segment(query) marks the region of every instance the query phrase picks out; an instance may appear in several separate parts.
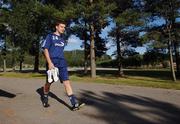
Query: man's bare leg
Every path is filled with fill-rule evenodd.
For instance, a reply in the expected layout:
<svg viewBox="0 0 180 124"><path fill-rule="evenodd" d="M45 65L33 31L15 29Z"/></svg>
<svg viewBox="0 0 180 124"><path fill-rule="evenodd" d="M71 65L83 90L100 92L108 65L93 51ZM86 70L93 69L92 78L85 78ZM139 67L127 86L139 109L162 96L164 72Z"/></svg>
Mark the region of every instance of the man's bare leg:
<svg viewBox="0 0 180 124"><path fill-rule="evenodd" d="M43 105L45 107L49 107L48 100L48 94L50 90L50 87L51 83L45 83L44 88L43 87L44 91Z"/></svg>
<svg viewBox="0 0 180 124"><path fill-rule="evenodd" d="M73 93L72 87L69 80L65 80L67 81L63 81L63 82L65 89L66 92L70 100L72 106L72 110L74 111L77 110L82 106L86 104L82 103L78 103L77 99Z"/></svg>
<svg viewBox="0 0 180 124"><path fill-rule="evenodd" d="M63 81L63 82L65 89L66 92L68 96L73 95L72 87L69 80L65 80L67 81Z"/></svg>

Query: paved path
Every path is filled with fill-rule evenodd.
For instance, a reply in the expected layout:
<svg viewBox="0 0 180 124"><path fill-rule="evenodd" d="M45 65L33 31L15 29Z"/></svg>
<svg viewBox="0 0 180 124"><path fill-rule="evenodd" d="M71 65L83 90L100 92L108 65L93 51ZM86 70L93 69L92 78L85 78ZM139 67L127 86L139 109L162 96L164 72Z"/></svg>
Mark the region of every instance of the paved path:
<svg viewBox="0 0 180 124"><path fill-rule="evenodd" d="M45 81L41 79L31 79L9 78L4 78L0 77L0 124L180 124L180 91L174 90L148 88L134 87L118 85L97 84L93 83L72 83L74 91L77 96L80 100L85 102L87 105L80 110L74 112L69 109L69 101L65 94L63 85L58 83L54 83L51 88L50 101L49 101L51 106L48 108L43 108L40 97L41 93L41 88Z"/></svg>

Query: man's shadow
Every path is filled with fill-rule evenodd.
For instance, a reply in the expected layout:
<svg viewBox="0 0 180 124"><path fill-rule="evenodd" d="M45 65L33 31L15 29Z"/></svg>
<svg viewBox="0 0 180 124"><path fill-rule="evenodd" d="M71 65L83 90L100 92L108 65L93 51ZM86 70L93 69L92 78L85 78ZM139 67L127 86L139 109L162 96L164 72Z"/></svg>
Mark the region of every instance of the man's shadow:
<svg viewBox="0 0 180 124"><path fill-rule="evenodd" d="M62 104L71 110L71 106L69 105L64 101L56 96L54 93L50 92L49 93L49 97L53 98L58 101L58 102ZM44 96L43 87L39 88L35 91L40 95L40 99L43 105L43 100Z"/></svg>
<svg viewBox="0 0 180 124"><path fill-rule="evenodd" d="M16 97L16 95L6 91L0 89L0 97L3 97L12 98Z"/></svg>

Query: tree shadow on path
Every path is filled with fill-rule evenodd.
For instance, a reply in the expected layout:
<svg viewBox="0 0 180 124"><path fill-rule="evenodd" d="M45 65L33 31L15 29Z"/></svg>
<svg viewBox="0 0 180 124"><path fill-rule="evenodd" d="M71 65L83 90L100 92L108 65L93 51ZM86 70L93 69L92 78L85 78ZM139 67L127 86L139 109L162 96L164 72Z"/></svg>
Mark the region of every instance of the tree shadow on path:
<svg viewBox="0 0 180 124"><path fill-rule="evenodd" d="M16 95L9 92L5 91L1 89L0 90L0 97L3 97L12 98L16 97Z"/></svg>
<svg viewBox="0 0 180 124"><path fill-rule="evenodd" d="M172 104L146 97L138 96L135 95L133 96L121 94L117 94L109 92L103 92L101 96L93 92L87 90L83 90L80 94L80 99L88 105L97 109L99 114L95 113L83 113L83 115L88 116L88 117L105 121L110 124L179 124L180 120L179 116L180 114L180 108Z"/></svg>
<svg viewBox="0 0 180 124"><path fill-rule="evenodd" d="M67 108L71 110L71 106L69 105L64 101L56 96L54 93L50 92L49 93L49 97L53 98L59 102L60 103L67 107ZM40 99L42 103L43 101L43 87L39 88L35 91L40 95Z"/></svg>

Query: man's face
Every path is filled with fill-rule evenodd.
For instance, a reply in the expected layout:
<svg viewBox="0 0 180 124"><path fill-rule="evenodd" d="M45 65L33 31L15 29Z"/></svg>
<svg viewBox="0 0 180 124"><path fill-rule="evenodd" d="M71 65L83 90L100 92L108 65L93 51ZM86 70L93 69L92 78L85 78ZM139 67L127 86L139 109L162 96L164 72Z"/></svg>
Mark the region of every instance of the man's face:
<svg viewBox="0 0 180 124"><path fill-rule="evenodd" d="M66 25L64 24L60 24L56 26L56 30L61 34L64 33Z"/></svg>

